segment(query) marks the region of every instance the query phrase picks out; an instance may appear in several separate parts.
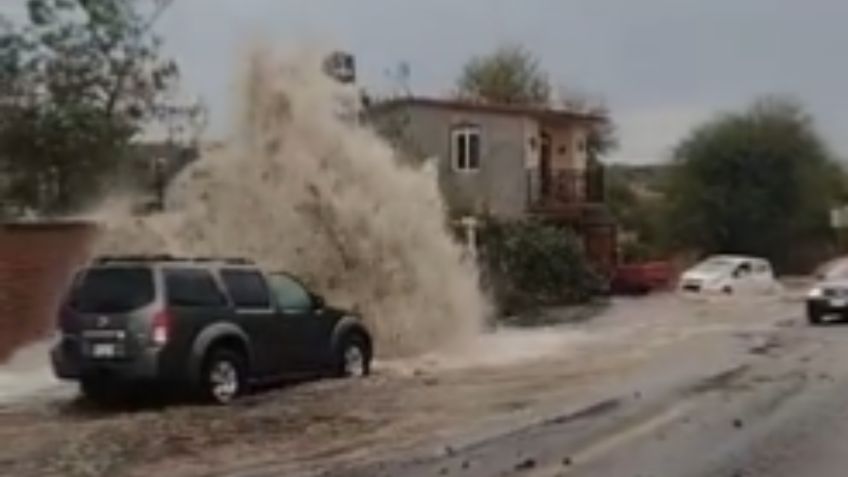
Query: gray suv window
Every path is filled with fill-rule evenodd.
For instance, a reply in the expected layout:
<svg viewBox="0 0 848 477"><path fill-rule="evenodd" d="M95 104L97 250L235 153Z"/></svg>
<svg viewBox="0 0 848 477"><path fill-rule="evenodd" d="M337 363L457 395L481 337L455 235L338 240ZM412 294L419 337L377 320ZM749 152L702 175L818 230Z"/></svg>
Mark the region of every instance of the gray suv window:
<svg viewBox="0 0 848 477"><path fill-rule="evenodd" d="M170 268L163 271L164 275L167 301L169 305L180 307L218 307L226 305L226 299L218 287L213 277L207 270L187 268Z"/></svg>
<svg viewBox="0 0 848 477"><path fill-rule="evenodd" d="M269 276L269 282L277 304L284 310L301 311L309 310L312 306L312 300L309 293L301 284L291 277L284 274L275 274Z"/></svg>
<svg viewBox="0 0 848 477"><path fill-rule="evenodd" d="M227 269L221 271L221 277L236 307L240 308L267 309L271 307L271 303L269 291L264 278L258 271L245 270Z"/></svg>
<svg viewBox="0 0 848 477"><path fill-rule="evenodd" d="M104 267L102 268L92 268L79 274L72 288L68 303L71 308L84 313L125 313L146 306L154 300L154 288L152 271L148 268L140 267Z"/></svg>

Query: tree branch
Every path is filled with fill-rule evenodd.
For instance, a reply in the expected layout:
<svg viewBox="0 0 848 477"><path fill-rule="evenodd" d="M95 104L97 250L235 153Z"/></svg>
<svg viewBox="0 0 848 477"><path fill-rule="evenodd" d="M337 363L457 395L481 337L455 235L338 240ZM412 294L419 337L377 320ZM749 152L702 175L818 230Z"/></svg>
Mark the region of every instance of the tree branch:
<svg viewBox="0 0 848 477"><path fill-rule="evenodd" d="M107 101L105 109L106 118L112 118L118 101L124 90L125 82L131 68L133 59L131 58L126 58L116 72L116 81L113 88L107 95ZM174 4L174 0L156 0L157 6L147 21L144 22L140 30L136 34L137 38L140 38L151 30L156 23L167 10ZM110 50L116 46L111 45ZM108 50L103 52L108 55Z"/></svg>

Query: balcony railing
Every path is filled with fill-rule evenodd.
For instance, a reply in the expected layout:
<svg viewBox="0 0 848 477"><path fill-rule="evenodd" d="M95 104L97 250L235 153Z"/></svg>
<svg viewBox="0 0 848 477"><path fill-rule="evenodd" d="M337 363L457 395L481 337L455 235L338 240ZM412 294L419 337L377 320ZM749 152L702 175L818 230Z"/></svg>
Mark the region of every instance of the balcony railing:
<svg viewBox="0 0 848 477"><path fill-rule="evenodd" d="M554 210L587 204L596 204L604 202L604 171L602 167L596 167L585 170L567 169L552 170L549 174L540 174L535 200L531 199L531 207L535 209Z"/></svg>
<svg viewBox="0 0 848 477"><path fill-rule="evenodd" d="M545 175L532 175L528 180L532 183L528 189L532 191L528 198L528 204L531 212L547 215L553 215L565 217L579 217L585 206L602 204L604 200L604 169L600 167L588 169L556 169Z"/></svg>

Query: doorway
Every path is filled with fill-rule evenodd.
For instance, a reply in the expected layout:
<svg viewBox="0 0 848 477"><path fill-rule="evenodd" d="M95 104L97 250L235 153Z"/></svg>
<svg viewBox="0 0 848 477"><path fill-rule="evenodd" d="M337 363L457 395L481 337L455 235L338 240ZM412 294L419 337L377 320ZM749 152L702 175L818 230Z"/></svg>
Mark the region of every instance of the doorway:
<svg viewBox="0 0 848 477"><path fill-rule="evenodd" d="M546 132L542 132L540 136L539 172L540 176L540 188L542 198L546 199L550 197L553 186L552 182L551 145L551 136Z"/></svg>

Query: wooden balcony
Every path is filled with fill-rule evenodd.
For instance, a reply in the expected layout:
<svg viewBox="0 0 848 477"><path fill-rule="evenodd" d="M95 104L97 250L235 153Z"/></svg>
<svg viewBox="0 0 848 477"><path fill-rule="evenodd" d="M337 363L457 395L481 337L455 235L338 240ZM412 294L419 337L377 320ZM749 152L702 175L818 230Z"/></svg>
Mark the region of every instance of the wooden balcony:
<svg viewBox="0 0 848 477"><path fill-rule="evenodd" d="M551 171L547 174L541 174L536 197L528 197L530 212L535 215L556 219L573 220L581 219L587 211L594 209L601 209L605 207L604 180L604 170L601 166L587 170L581 170L563 169Z"/></svg>

